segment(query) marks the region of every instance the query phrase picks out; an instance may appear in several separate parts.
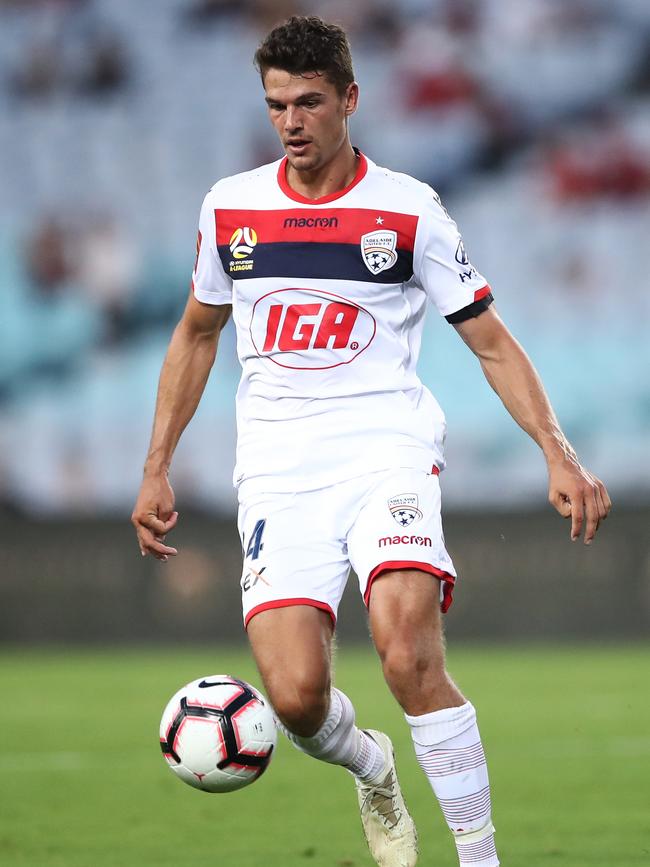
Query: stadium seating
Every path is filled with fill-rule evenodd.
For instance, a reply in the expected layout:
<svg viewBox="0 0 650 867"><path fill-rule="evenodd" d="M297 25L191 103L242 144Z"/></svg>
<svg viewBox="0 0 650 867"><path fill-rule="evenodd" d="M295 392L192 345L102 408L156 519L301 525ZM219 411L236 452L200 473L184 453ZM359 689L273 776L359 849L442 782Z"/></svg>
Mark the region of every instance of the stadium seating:
<svg viewBox="0 0 650 867"><path fill-rule="evenodd" d="M261 103L259 81L250 61L260 34L252 17L230 12L199 28L190 24L182 0L142 0L136 16L128 0L70 5L0 4L0 291L3 295L0 322L0 440L4 454L0 483L2 499L41 512L123 510L132 499L146 445L158 371L173 323L184 302L193 255L196 220L203 193L217 178L279 155ZM570 199L561 195L555 155L599 140L612 122L648 172L650 115L644 62L650 27L650 8L644 0L566 2L558 12L539 0L493 0L480 4L462 27L450 20L448 3L392 2L397 41L390 48L356 21L350 28L363 101L353 125L355 141L376 161L435 183L462 229L471 258L492 283L499 308L538 365L563 423L584 457L610 477L615 495L650 490L650 471L642 457L650 428L650 386L636 371L649 368L650 344L638 324L650 311L649 283L636 253L647 246L650 205L648 189ZM430 314L420 365L421 376L439 398L450 420L448 502L464 505L485 502L504 476L503 503L543 497L543 466L479 375L476 363L447 325ZM46 296L35 287L26 266L26 246L46 214L58 214L68 228L73 251L83 244L88 224L97 217L111 219L137 251L127 292L116 319L75 276ZM237 375L233 336L229 331L205 402L179 450L175 473L182 495L199 504L231 509L230 464L234 440L233 396ZM124 66L111 88L90 93L79 85L96 34L117 40ZM50 76L29 90L24 64L44 46L56 47ZM629 459L625 461L609 447L613 425ZM340 14L341 3L318 3L319 14ZM462 72L466 88L449 88ZM225 455L214 461L214 442Z"/></svg>

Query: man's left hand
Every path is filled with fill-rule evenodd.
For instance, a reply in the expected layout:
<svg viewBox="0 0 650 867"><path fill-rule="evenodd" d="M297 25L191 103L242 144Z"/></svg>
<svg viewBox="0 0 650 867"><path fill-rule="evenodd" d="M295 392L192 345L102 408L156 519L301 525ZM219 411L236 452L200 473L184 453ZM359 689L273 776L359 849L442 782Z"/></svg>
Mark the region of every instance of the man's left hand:
<svg viewBox="0 0 650 867"><path fill-rule="evenodd" d="M549 501L563 517L571 519L571 540L576 541L584 530L583 542L588 545L592 542L601 522L609 513L612 504L606 488L602 481L590 473L572 456L566 456L560 461L549 464Z"/></svg>

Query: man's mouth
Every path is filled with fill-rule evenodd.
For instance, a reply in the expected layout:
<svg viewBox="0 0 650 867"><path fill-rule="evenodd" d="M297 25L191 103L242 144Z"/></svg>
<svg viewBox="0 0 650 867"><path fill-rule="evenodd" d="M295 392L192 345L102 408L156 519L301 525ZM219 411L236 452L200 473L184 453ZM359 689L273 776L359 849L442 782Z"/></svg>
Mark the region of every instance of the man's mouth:
<svg viewBox="0 0 650 867"><path fill-rule="evenodd" d="M311 141L300 137L293 137L295 138L288 139L285 146L288 151L295 155L301 155L311 143Z"/></svg>

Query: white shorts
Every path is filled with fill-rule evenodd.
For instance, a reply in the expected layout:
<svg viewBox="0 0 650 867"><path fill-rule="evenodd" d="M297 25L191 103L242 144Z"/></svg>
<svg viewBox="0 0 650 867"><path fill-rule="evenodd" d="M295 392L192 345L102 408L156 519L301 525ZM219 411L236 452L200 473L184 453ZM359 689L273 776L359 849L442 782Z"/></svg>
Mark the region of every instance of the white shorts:
<svg viewBox="0 0 650 867"><path fill-rule="evenodd" d="M444 613L450 606L456 573L445 547L442 529L439 476L414 469L399 469L373 473L315 490L294 493L246 494L245 482L240 489L239 529L244 556L241 584L245 626L258 613L267 609L297 605L310 605L327 611L334 622L351 566L356 572L364 602L368 607L373 580L386 570L419 569L441 579L441 607Z"/></svg>

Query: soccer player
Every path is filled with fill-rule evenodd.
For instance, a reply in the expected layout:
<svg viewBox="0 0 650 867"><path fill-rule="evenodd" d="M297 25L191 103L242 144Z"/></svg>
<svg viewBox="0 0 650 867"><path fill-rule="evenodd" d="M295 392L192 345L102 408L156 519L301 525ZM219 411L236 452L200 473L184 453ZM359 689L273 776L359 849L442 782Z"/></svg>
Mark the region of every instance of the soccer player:
<svg viewBox="0 0 650 867"><path fill-rule="evenodd" d="M469 260L457 229L432 188L408 176L380 168L351 145L348 126L359 96L345 32L314 17L294 17L268 34L256 52L269 115L286 155L281 161L221 180L207 193L200 215L196 263L187 307L174 333L162 368L151 444L133 517L141 552L164 561L178 552L164 540L178 520L168 474L175 446L198 404L215 357L220 333L232 312L243 371L237 398L238 440L235 474L244 562L241 583L245 628L267 692L282 729L298 749L318 759L346 767L355 779L364 830L374 860L384 867L412 867L417 861L417 835L398 785L391 742L383 732L358 729L351 700L331 684L331 648L337 609L351 565L357 575L386 682L404 711L417 754L455 840L461 866L497 867L488 775L474 708L446 673L441 612L449 609L456 577L441 531L439 472L443 467L444 416L415 373L427 299L431 300L479 359L483 372L515 420L540 446L548 464L549 500L571 524L571 538L591 543L611 504L604 484L582 467L562 431L532 364L496 313L490 287Z"/></svg>

